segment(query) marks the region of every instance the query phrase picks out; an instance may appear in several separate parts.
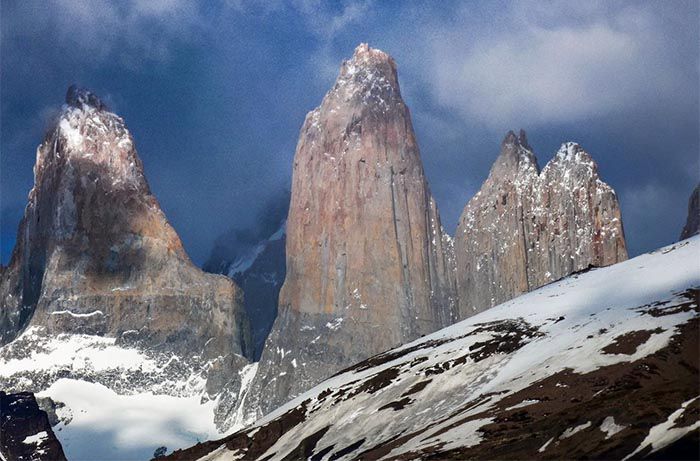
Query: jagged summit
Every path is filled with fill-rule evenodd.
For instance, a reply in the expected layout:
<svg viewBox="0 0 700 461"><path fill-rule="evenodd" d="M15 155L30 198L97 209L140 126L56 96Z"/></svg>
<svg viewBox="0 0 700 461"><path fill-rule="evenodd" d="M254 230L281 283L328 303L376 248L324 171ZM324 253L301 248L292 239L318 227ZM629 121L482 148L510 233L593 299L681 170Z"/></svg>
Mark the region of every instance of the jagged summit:
<svg viewBox="0 0 700 461"><path fill-rule="evenodd" d="M66 95L66 105L82 109L88 107L93 108L99 111L102 110L107 110L107 107L100 98L88 89L73 84L68 89Z"/></svg>
<svg viewBox="0 0 700 461"><path fill-rule="evenodd" d="M0 279L0 344L10 341L29 324L44 328L53 333L90 333L118 338L124 331L133 330L144 344L167 344L172 350L201 352L207 342L207 355L244 354L248 344L246 319L242 309L239 289L229 279L205 274L191 263L177 234L168 221L150 190L132 138L122 119L105 109L98 96L73 86L67 91L67 106L37 149L34 183L10 263Z"/></svg>
<svg viewBox="0 0 700 461"><path fill-rule="evenodd" d="M325 96L323 105L337 107L341 105L354 104L372 109L380 109L380 112L385 112L393 106L399 105L403 106L398 80L396 64L392 57L383 51L371 48L366 44L360 44L355 50L352 58L343 62L333 89Z"/></svg>
<svg viewBox="0 0 700 461"><path fill-rule="evenodd" d="M528 143L526 131L524 129L520 129L518 136L513 130L508 131L503 140L501 145L503 149L503 147L512 145L521 147L527 150L532 151L532 149Z"/></svg>
<svg viewBox="0 0 700 461"><path fill-rule="evenodd" d="M576 142L569 141L562 144L552 160L552 162L580 163L596 165L595 163L590 155L581 145Z"/></svg>
<svg viewBox="0 0 700 461"><path fill-rule="evenodd" d="M352 58L344 62L343 64L351 63L357 66L373 66L382 63L388 63L394 71L394 75L396 72L396 64L393 58L388 53L376 48L372 48L366 43L360 43L355 49Z"/></svg>
<svg viewBox="0 0 700 461"><path fill-rule="evenodd" d="M508 132L501 145L501 151L480 191L469 201L462 214L455 238L460 315L465 317L589 266L603 266L622 261L627 257L619 207L615 191L600 179L597 165L579 143L566 142L540 172L535 155L528 144L525 132L521 130L520 135Z"/></svg>
<svg viewBox="0 0 700 461"><path fill-rule="evenodd" d="M501 144L501 151L490 172L490 176L505 176L509 177L515 175L519 172L536 174L539 170L539 166L535 155L528 142L525 130L521 129L518 135L512 130L506 134Z"/></svg>
<svg viewBox="0 0 700 461"><path fill-rule="evenodd" d="M133 190L145 195L150 195L150 190L143 171L143 165L136 151L134 141L123 119L110 111L98 96L88 90L73 85L67 91L66 102L59 116L47 133L43 142L38 148L35 169L35 184L32 193L36 193L45 181L57 182L52 187L59 187L59 183L65 184L76 179L79 174L100 181L100 187L112 190Z"/></svg>

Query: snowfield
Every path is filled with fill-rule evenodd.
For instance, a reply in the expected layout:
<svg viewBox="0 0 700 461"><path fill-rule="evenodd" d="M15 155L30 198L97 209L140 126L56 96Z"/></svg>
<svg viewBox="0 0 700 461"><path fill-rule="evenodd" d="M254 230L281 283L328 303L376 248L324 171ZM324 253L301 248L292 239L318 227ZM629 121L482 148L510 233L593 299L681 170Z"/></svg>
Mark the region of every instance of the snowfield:
<svg viewBox="0 0 700 461"><path fill-rule="evenodd" d="M30 327L16 340L0 349L0 388L33 391L39 399L49 397L56 405L55 412L59 422L53 429L69 460L149 460L157 448L164 446L169 450L185 447L197 442L225 435L216 429L214 411L217 400L210 399L206 391L206 371L211 364L194 358L191 362L170 353L156 353L149 350L117 344L115 338L81 334L48 335L38 327Z"/></svg>
<svg viewBox="0 0 700 461"><path fill-rule="evenodd" d="M53 429L62 445L68 460L146 460L152 458L155 450L163 445L170 450L222 435L217 430L213 421L214 400L201 405L199 396L177 397L147 393L132 395L120 395L100 384L64 378L57 381L48 389L38 394L37 397L49 397L66 405L58 414L64 419Z"/></svg>
<svg viewBox="0 0 700 461"><path fill-rule="evenodd" d="M305 458L324 459L413 459L420 456L494 458L623 458L631 455L643 457L660 450L692 447L697 438L698 374L698 290L700 286L700 236L609 267L573 275L408 344L366 360L324 382L236 434L171 454L171 459L205 459L209 460Z"/></svg>

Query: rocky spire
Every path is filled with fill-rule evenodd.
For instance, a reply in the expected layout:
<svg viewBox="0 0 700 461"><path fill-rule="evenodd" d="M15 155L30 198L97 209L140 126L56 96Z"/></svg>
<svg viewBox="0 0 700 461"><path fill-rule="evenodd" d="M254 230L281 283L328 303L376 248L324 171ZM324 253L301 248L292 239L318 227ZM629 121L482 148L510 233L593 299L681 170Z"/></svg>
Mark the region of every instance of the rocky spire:
<svg viewBox="0 0 700 461"><path fill-rule="evenodd" d="M401 98L394 60L387 54L363 44L356 49L352 58L342 64L336 83L324 98L321 106L308 114L301 130L294 161L291 202L287 227L287 276L280 295L279 314L265 348L250 395L260 396L260 413L265 413L344 367L382 351L448 325L453 319L454 285L450 263L444 253L447 242L436 206L426 181L408 109Z"/></svg>
<svg viewBox="0 0 700 461"><path fill-rule="evenodd" d="M539 169L536 159L528 143L525 131L521 129L518 136L513 131L509 131L504 138L501 144L501 150L499 155L493 165L490 172L490 176L501 178L509 178L513 179L520 174L537 173Z"/></svg>
<svg viewBox="0 0 700 461"><path fill-rule="evenodd" d="M3 344L10 341L29 324L42 327L49 333L87 333L121 338L124 334L140 344L209 357L245 354L248 340L247 321L240 302L241 292L225 277L205 274L190 262L175 231L170 225L150 191L132 137L121 118L110 112L98 98L87 90L71 87L68 91L64 108L37 151L34 181L9 267L4 270L0 282L0 338Z"/></svg>
<svg viewBox="0 0 700 461"><path fill-rule="evenodd" d="M688 203L688 214L686 223L680 236L680 240L688 238L699 233L700 233L700 184L698 184L692 193Z"/></svg>
<svg viewBox="0 0 700 461"><path fill-rule="evenodd" d="M589 266L605 266L627 258L619 207L614 191L599 178L597 166L588 153L576 143L565 143L539 174L535 156L523 130L518 136L509 131L501 146L501 152L480 190L466 206L460 219L455 240L458 292L461 318L466 317Z"/></svg>
<svg viewBox="0 0 700 461"><path fill-rule="evenodd" d="M87 109L91 108L98 111L107 110L106 106L97 95L86 89L78 86L74 84L69 87L66 94L66 104L69 106L80 109Z"/></svg>

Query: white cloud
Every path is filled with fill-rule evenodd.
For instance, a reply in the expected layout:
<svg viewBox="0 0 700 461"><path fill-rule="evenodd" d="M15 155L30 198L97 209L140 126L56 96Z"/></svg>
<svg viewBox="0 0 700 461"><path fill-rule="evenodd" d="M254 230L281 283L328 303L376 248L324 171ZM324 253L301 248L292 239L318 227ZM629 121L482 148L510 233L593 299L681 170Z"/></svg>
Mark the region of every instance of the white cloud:
<svg viewBox="0 0 700 461"><path fill-rule="evenodd" d="M97 67L107 62L119 64L129 70L140 70L151 64L167 61L177 47L185 43L201 40L216 40L220 30L238 19L256 21L271 15L281 16L292 23L296 21L300 26L300 38L305 35L314 41L317 51L310 57L328 68L333 41L338 35L355 25L360 24L370 11L371 0L345 1L333 4L319 0L213 0L209 2L198 2L187 0L28 0L8 6L4 12L13 19L3 28L1 38L8 44L35 41L42 36L49 36L53 39L54 53ZM40 56L28 56L18 53L17 60L40 60ZM334 62L334 73L339 64Z"/></svg>
<svg viewBox="0 0 700 461"><path fill-rule="evenodd" d="M184 0L122 0L117 2L105 0L48 0L44 2L21 2L15 5L10 13L14 19L3 33L3 39L31 38L52 32L56 40L55 47L62 53L88 53L95 64L108 59L118 58L127 64L145 60L161 60L167 58L173 39L183 39L192 35L201 18L197 3Z"/></svg>
<svg viewBox="0 0 700 461"><path fill-rule="evenodd" d="M349 26L361 20L368 11L371 5L371 0L347 0L337 4L321 0L225 0L225 5L231 9L240 13L259 13L264 15L269 14L292 13L300 15L303 19L309 32L321 39L326 40L332 39L340 32Z"/></svg>
<svg viewBox="0 0 700 461"><path fill-rule="evenodd" d="M472 15L468 5L448 24L431 24L422 31L426 44L420 57L426 81L436 101L446 107L457 111L470 122L478 121L494 127L563 123L601 116L671 99L678 99L677 89L688 84L690 76L677 73L670 49L677 45L678 37L668 33L668 24L662 24L647 4L634 4L612 10L610 3L586 3L585 8L577 8L569 2L535 3L513 2L509 8L490 17L489 29L474 21L481 15Z"/></svg>
<svg viewBox="0 0 700 461"><path fill-rule="evenodd" d="M372 5L370 0L343 3L339 9L331 7L329 3L318 0L297 0L293 2L295 10L304 18L309 32L315 35L318 43L316 49L309 57L309 64L313 70L317 83L326 84L337 76L342 59L346 59L350 56L340 55L334 47L334 40L341 34L370 16Z"/></svg>
<svg viewBox="0 0 700 461"><path fill-rule="evenodd" d="M323 3L319 2L311 2L313 4L302 9L302 10L309 20L309 22L315 32L324 39L329 40L335 37L339 33L351 25L361 20L367 13L370 7L370 2L366 1L359 1L352 3L348 3L343 6L340 11L336 12L323 8Z"/></svg>

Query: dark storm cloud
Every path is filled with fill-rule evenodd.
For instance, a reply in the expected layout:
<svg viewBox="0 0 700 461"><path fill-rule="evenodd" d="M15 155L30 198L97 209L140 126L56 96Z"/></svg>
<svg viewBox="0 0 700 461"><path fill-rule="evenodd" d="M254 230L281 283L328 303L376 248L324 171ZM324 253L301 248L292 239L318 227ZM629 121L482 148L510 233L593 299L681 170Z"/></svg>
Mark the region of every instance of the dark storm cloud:
<svg viewBox="0 0 700 461"><path fill-rule="evenodd" d="M616 188L621 200L625 227L632 254L648 250L676 239L683 222L687 197L698 178L698 2L463 2L396 3L295 1L221 1L199 3L181 0L2 2L0 158L2 259L6 263L31 183L34 154L51 111L59 107L67 86L74 81L95 89L124 118L135 137L151 186L194 260L202 264L217 237L232 228L254 227L264 206L289 187L292 157L304 114L317 105L332 82L342 59L348 57L357 43L365 41L392 54L398 62L403 95L411 109L428 177L448 230L454 230L459 212L486 176L505 131L525 127L543 165L563 141L577 140L597 159L604 179Z"/></svg>

